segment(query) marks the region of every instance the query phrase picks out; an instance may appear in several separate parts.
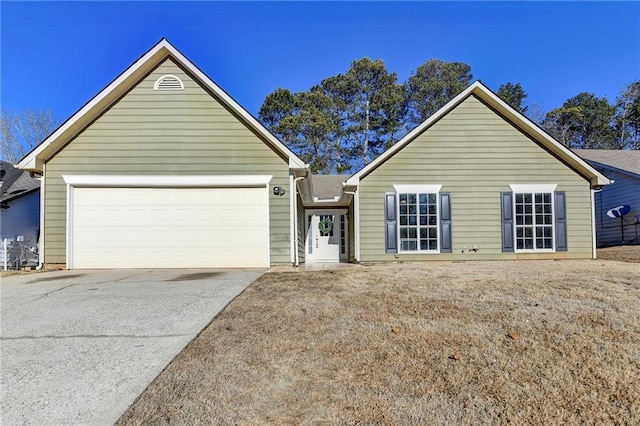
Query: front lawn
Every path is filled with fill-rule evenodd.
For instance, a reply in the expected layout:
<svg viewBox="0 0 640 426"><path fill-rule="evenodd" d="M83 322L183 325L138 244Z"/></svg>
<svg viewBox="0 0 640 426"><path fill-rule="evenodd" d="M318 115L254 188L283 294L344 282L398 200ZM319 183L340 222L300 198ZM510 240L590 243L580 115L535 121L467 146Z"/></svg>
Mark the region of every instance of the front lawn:
<svg viewBox="0 0 640 426"><path fill-rule="evenodd" d="M237 298L170 364L121 418L119 424L473 424L640 424L640 264L598 260L395 264L354 267L332 271L266 274Z"/></svg>

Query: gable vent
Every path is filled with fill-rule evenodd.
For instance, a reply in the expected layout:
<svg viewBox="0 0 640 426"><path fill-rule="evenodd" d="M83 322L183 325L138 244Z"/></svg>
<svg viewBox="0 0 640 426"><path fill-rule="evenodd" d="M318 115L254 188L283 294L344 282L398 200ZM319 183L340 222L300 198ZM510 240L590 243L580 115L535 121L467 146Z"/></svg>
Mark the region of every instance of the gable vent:
<svg viewBox="0 0 640 426"><path fill-rule="evenodd" d="M166 90L164 91L173 90L183 90L184 88L183 82L177 77L173 75L166 75L161 77L155 82L154 86L154 90Z"/></svg>

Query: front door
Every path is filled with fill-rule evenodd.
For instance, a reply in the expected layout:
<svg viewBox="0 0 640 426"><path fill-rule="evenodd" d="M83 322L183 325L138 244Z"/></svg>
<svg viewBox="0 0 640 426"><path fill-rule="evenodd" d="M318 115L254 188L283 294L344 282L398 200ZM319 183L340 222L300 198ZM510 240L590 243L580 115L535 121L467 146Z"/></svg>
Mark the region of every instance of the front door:
<svg viewBox="0 0 640 426"><path fill-rule="evenodd" d="M346 217L343 212L335 210L321 210L307 213L306 261L311 262L338 262L342 259L346 259L345 247L346 245Z"/></svg>

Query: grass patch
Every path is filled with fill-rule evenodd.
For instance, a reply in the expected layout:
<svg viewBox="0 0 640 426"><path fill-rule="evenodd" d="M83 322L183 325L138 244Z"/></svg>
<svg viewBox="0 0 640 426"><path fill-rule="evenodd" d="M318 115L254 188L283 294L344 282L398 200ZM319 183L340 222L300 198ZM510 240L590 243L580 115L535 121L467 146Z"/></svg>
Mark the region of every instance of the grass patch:
<svg viewBox="0 0 640 426"><path fill-rule="evenodd" d="M636 263L640 263L640 245L628 245L624 246L618 246L605 248L601 248L597 250L598 258L604 260L614 260L619 261Z"/></svg>
<svg viewBox="0 0 640 426"><path fill-rule="evenodd" d="M165 370L122 417L118 424L474 424L497 423L534 424L640 424L640 271L639 264L599 261L429 263L378 265L330 271L266 274L232 302Z"/></svg>

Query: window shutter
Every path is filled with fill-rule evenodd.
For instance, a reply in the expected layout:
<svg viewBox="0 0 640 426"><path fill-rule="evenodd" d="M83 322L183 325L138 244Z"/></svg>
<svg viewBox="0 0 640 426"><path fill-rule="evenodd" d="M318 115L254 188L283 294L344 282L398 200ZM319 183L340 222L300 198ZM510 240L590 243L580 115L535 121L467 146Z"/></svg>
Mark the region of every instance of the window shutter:
<svg viewBox="0 0 640 426"><path fill-rule="evenodd" d="M440 229L441 233L440 240L440 253L451 253L452 251L451 217L451 212L450 193L440 193Z"/></svg>
<svg viewBox="0 0 640 426"><path fill-rule="evenodd" d="M513 194L510 192L503 192L501 195L502 226L502 252L514 252L514 243L513 238L514 234L513 221Z"/></svg>
<svg viewBox="0 0 640 426"><path fill-rule="evenodd" d="M555 192L555 223L556 245L556 251L568 251L567 237L566 212L565 192Z"/></svg>
<svg viewBox="0 0 640 426"><path fill-rule="evenodd" d="M385 249L386 253L397 253L397 230L396 207L396 193L385 193Z"/></svg>

